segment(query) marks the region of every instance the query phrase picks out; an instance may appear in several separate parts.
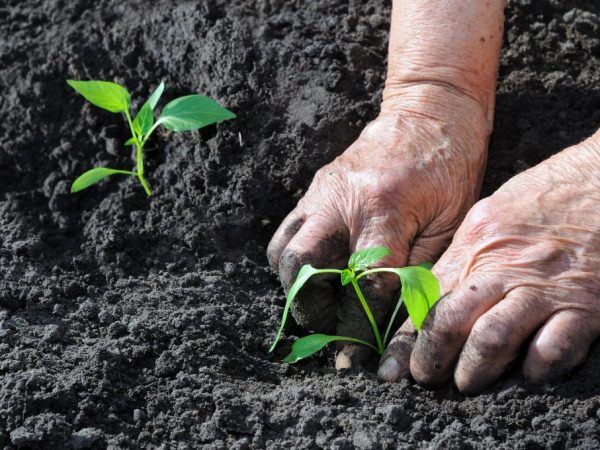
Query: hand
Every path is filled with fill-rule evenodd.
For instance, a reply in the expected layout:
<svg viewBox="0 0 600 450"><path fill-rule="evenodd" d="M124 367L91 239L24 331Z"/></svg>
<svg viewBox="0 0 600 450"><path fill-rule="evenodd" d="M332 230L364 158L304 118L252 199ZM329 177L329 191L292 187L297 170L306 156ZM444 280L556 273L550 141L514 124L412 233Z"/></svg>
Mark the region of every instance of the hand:
<svg viewBox="0 0 600 450"><path fill-rule="evenodd" d="M488 112L473 98L447 85L413 84L404 87L395 85L395 95L389 96L379 117L367 126L356 142L334 161L318 171L306 194L277 230L268 247L268 257L271 265L278 268L283 287L289 289L302 265L309 263L318 268L343 268L352 252L357 249L378 246L389 247L393 254L382 261L382 265L397 267L433 260L446 248L461 221L478 196L487 155L487 144L491 128L486 118ZM315 331L332 333L337 327L337 334L373 341L372 331L358 300L350 290L338 293L339 280L322 277L305 286L293 306L292 313L299 324ZM398 281L394 278L379 277L366 285L365 295L380 327L397 297ZM336 367L343 368L366 359L369 349L347 345L337 357Z"/></svg>
<svg viewBox="0 0 600 450"><path fill-rule="evenodd" d="M392 382L410 373L418 383L428 386L439 386L453 376L457 386L463 393L478 393L495 381L515 358L523 345L532 337L523 366L524 375L534 381L552 380L564 376L585 359L590 345L600 332L600 191L600 133L577 146L568 149L533 168L514 177L493 195L475 205L459 228L451 245L433 269L440 280L443 296L425 321L415 343L415 329L407 322L401 328L382 357L379 376Z"/></svg>

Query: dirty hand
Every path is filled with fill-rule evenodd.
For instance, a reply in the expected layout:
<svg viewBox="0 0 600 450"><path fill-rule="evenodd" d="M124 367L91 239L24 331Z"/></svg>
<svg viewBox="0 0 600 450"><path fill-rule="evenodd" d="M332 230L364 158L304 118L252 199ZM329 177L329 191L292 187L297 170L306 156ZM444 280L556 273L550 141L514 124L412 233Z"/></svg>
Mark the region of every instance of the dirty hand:
<svg viewBox="0 0 600 450"><path fill-rule="evenodd" d="M433 269L440 280L443 296L425 321L415 343L414 329L408 321L399 330L381 359L379 376L393 382L409 373L421 384L434 387L444 383L452 376L458 388L465 393L478 393L497 379L532 335L523 366L524 375L534 381L551 380L565 375L585 359L590 345L600 332L600 191L600 132L593 137L514 177L492 196L476 203L458 230L451 245Z"/></svg>
<svg viewBox="0 0 600 450"><path fill-rule="evenodd" d="M283 286L288 291L302 265L310 264L318 268L345 268L349 255L356 249L378 246L388 247L393 254L380 263L385 266L398 267L433 260L446 248L463 217L478 197L486 160L488 139L491 129L484 108L472 98L450 87L427 84L414 84L406 87L396 86L393 98L383 105L382 112L376 120L367 126L356 142L334 161L318 171L306 194L279 227L268 247L268 257L272 266L278 269ZM309 329L373 341L371 328L360 303L350 290L338 292L339 277L327 278L321 276L303 288L293 305L292 312L298 323ZM396 278L376 278L365 285L365 295L380 327L397 295L398 285ZM366 347L346 346L337 357L336 367L343 368L363 361L370 351Z"/></svg>

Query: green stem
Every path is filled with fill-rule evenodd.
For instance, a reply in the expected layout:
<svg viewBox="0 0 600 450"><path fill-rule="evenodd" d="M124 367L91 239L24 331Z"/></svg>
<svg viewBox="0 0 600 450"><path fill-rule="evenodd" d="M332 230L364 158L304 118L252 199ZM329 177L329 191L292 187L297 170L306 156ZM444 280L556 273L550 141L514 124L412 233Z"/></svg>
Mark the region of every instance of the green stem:
<svg viewBox="0 0 600 450"><path fill-rule="evenodd" d="M138 178L142 185L148 197L151 196L152 196L152 190L151 190L149 185L143 175L143 174L138 173Z"/></svg>
<svg viewBox="0 0 600 450"><path fill-rule="evenodd" d="M135 144L140 144L140 140L138 135L137 134L134 129L132 120L129 111L126 109L124 112L125 115L133 138L135 139Z"/></svg>
<svg viewBox="0 0 600 450"><path fill-rule="evenodd" d="M383 343L386 344L394 321L402 303L402 298L400 298L397 303L394 310L389 322L388 323L386 331L384 335ZM380 273L382 272L393 273L400 276L397 269L389 268L377 268L373 269L370 269L363 272L355 278L358 280L363 277L373 273Z"/></svg>
<svg viewBox="0 0 600 450"><path fill-rule="evenodd" d="M356 277L351 282L355 290L363 308L365 312L372 327L376 340L378 348L378 353L382 355L384 348L378 328L370 309L362 292L359 286Z"/></svg>
<svg viewBox="0 0 600 450"><path fill-rule="evenodd" d="M396 305L392 315L388 323L385 334L384 335L383 342L386 346L387 345L392 326L395 320L397 314L403 302L402 296L401 298L400 296Z"/></svg>
<svg viewBox="0 0 600 450"><path fill-rule="evenodd" d="M135 139L136 153L137 176L145 191L147 196L151 196L152 192L144 176L143 155L143 147L146 140L155 127L152 128L144 140L141 140L139 135L135 132L129 111L125 109L125 113L133 138Z"/></svg>
<svg viewBox="0 0 600 450"><path fill-rule="evenodd" d="M154 124L146 134L143 140L142 141L142 146L143 146L154 131L162 122L159 120L154 123Z"/></svg>

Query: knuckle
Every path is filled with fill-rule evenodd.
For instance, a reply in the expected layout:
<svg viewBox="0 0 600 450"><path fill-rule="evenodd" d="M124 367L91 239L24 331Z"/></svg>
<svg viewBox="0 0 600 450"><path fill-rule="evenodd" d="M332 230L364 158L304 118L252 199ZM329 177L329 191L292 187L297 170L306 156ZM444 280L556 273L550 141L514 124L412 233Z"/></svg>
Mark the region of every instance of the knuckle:
<svg viewBox="0 0 600 450"><path fill-rule="evenodd" d="M492 196L481 200L473 206L465 218L463 223L466 228L470 230L488 230L498 224L500 217L498 213L499 205L499 201Z"/></svg>
<svg viewBox="0 0 600 450"><path fill-rule="evenodd" d="M367 188L370 199L376 199L374 200L392 198L396 192L396 187L395 189L394 183L388 182L383 182L381 181L376 183L370 183ZM381 177L381 173L379 176Z"/></svg>
<svg viewBox="0 0 600 450"><path fill-rule="evenodd" d="M507 337L511 335L512 331L509 326L499 321L483 318L476 322L471 331L469 339L469 347L477 352L480 358L485 361L492 359L505 349Z"/></svg>
<svg viewBox="0 0 600 450"><path fill-rule="evenodd" d="M453 342L461 338L463 323L456 308L450 303L441 303L444 299L440 299L439 306L434 308L424 321L422 329L427 331L433 340L441 342Z"/></svg>
<svg viewBox="0 0 600 450"><path fill-rule="evenodd" d="M343 170L342 172L335 162L326 165L319 169L315 174L311 187L314 185L318 187L326 185L341 183L344 179Z"/></svg>

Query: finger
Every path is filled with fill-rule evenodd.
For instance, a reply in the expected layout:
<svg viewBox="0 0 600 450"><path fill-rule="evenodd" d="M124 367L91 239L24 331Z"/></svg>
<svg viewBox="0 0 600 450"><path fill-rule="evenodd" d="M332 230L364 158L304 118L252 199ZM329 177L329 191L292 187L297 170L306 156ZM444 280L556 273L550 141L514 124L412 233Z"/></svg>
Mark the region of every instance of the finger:
<svg viewBox="0 0 600 450"><path fill-rule="evenodd" d="M418 333L410 319L405 321L390 342L380 360L378 375L380 379L390 382L395 382L408 376L410 372L410 359ZM422 236L416 239L412 245L408 259L408 265L415 265L425 262L432 262L436 260L451 240L451 236L441 234L434 236ZM440 284L441 292L446 292L455 287L459 272L456 262L461 255L454 255L449 259L447 251L436 264L433 270Z"/></svg>
<svg viewBox="0 0 600 450"><path fill-rule="evenodd" d="M294 236L301 228L305 221L305 216L297 207L284 219L273 236L267 248L267 257L270 265L274 268L278 267L280 258L283 251Z"/></svg>
<svg viewBox="0 0 600 450"><path fill-rule="evenodd" d="M482 391L498 379L505 370L509 363L515 359L522 345L551 314L550 305L523 288L517 288L509 293L498 303L476 321L462 350L454 375L456 385L460 391L466 394L476 394Z"/></svg>
<svg viewBox="0 0 600 450"><path fill-rule="evenodd" d="M408 244L412 238L404 234L407 230L386 229L386 225L378 226L376 219L372 219L371 223L363 229L362 234L357 238L354 248L359 249L377 247L386 247L392 249L392 254L377 263L377 267L402 267L406 265ZM374 274L362 279L359 284L379 330L383 334L382 325L390 312L395 300L398 300L400 284L397 276L392 274ZM372 326L352 285L348 285L342 298L338 314L337 334L357 338L375 344L375 338ZM363 364L371 356L371 350L365 346L350 344L342 344L336 359L336 368L341 369Z"/></svg>
<svg viewBox="0 0 600 450"><path fill-rule="evenodd" d="M395 382L408 376L410 372L410 356L417 336L417 332L411 320L406 320L393 337L387 347L380 359L380 363L378 371L379 378L385 381L391 382Z"/></svg>
<svg viewBox="0 0 600 450"><path fill-rule="evenodd" d="M591 344L598 336L600 331L594 323L586 317L584 311L564 310L552 315L534 337L529 347L523 366L524 375L533 382L554 381L568 376L573 369L584 361L588 353Z"/></svg>
<svg viewBox="0 0 600 450"><path fill-rule="evenodd" d="M410 367L413 378L420 384L432 387L438 386L446 382L452 374L455 363L472 327L477 319L501 299L504 293L502 284L498 281L485 274L472 274L454 289L442 297L430 312L423 324L418 336L411 356Z"/></svg>
<svg viewBox="0 0 600 450"><path fill-rule="evenodd" d="M279 262L279 273L282 284L287 293L293 283L301 267L306 264L310 264L318 268L344 268L348 259L347 232L342 225L324 215L311 215L305 223L288 244L282 253ZM335 329L337 306L337 302L333 286L330 280L334 279L338 283L339 275L331 274L314 276L301 289L291 307L291 311L298 324L306 328L320 332L330 332Z"/></svg>

